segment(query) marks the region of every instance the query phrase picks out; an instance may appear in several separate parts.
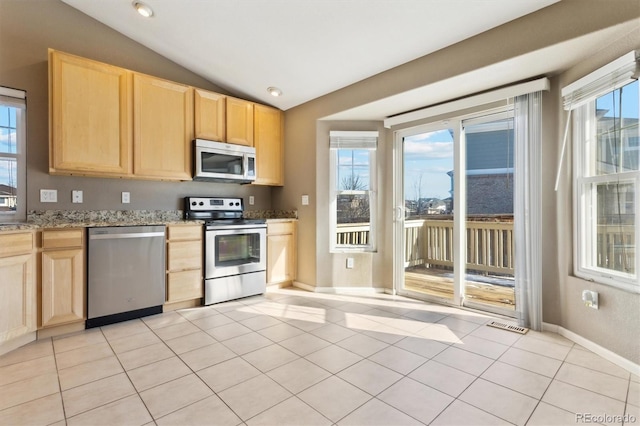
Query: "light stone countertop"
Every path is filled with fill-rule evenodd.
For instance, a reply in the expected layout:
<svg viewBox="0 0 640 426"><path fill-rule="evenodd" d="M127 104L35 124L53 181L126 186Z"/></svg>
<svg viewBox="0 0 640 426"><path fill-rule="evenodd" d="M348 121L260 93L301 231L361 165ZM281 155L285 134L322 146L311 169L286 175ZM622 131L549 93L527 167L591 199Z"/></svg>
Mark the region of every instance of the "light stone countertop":
<svg viewBox="0 0 640 426"><path fill-rule="evenodd" d="M16 231L63 228L86 227L157 225L197 224L204 224L204 220L183 220L184 215L182 210L171 211L149 210L110 210L88 211L60 210L47 210L45 211L28 211L26 222L6 223L0 223L0 231ZM244 214L245 218L258 218L265 219L271 223L297 221L297 210L245 210Z"/></svg>

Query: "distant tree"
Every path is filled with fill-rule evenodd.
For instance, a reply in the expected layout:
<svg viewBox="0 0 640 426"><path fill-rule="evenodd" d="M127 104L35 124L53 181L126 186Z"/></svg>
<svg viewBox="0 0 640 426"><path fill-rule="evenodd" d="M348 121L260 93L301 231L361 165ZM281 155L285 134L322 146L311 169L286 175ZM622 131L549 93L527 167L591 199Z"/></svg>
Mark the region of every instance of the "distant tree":
<svg viewBox="0 0 640 426"><path fill-rule="evenodd" d="M421 200L422 196L422 187L423 173L420 173L420 174L417 180L414 180L413 184L416 204L416 215L420 215L422 212Z"/></svg>
<svg viewBox="0 0 640 426"><path fill-rule="evenodd" d="M358 191L366 189L366 184L359 175L354 175L352 174L342 178L340 186L342 190L358 190Z"/></svg>

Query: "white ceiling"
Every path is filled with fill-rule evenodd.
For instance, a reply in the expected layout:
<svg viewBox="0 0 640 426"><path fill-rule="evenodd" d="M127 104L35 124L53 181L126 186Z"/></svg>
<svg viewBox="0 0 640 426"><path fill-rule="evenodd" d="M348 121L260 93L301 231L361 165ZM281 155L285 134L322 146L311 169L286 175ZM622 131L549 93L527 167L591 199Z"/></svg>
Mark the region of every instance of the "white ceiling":
<svg viewBox="0 0 640 426"><path fill-rule="evenodd" d="M285 110L430 53L552 4L560 0L299 0L142 0L154 9L154 17L146 20L136 13L130 0L61 0L66 3L234 94L269 104ZM351 111L352 118L377 118L425 105L424 97L420 106L412 96L400 96L385 105L372 105L357 112ZM276 99L267 93L268 86L277 86L285 93Z"/></svg>

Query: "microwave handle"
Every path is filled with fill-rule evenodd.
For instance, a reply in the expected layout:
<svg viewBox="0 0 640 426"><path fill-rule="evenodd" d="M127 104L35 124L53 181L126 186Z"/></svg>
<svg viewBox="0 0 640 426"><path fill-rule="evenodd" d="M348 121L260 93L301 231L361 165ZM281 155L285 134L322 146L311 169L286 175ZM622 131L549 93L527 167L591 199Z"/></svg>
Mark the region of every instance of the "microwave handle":
<svg viewBox="0 0 640 426"><path fill-rule="evenodd" d="M244 177L247 179L255 178L257 174L256 171L256 165L255 156L249 155L245 155L244 158ZM252 163L252 167L250 167L250 163Z"/></svg>

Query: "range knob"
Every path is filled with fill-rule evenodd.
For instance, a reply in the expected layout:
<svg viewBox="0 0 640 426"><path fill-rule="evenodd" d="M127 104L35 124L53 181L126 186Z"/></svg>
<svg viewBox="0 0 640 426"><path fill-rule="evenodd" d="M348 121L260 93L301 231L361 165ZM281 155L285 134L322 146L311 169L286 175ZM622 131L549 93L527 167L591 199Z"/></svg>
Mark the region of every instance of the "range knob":
<svg viewBox="0 0 640 426"><path fill-rule="evenodd" d="M199 205L202 206L204 205L204 202L200 201L202 202L199 202Z"/></svg>
<svg viewBox="0 0 640 426"><path fill-rule="evenodd" d="M238 206L240 205L240 202L236 202L235 205Z"/></svg>
<svg viewBox="0 0 640 426"><path fill-rule="evenodd" d="M193 201L191 204L194 206L197 205L197 202Z"/></svg>

